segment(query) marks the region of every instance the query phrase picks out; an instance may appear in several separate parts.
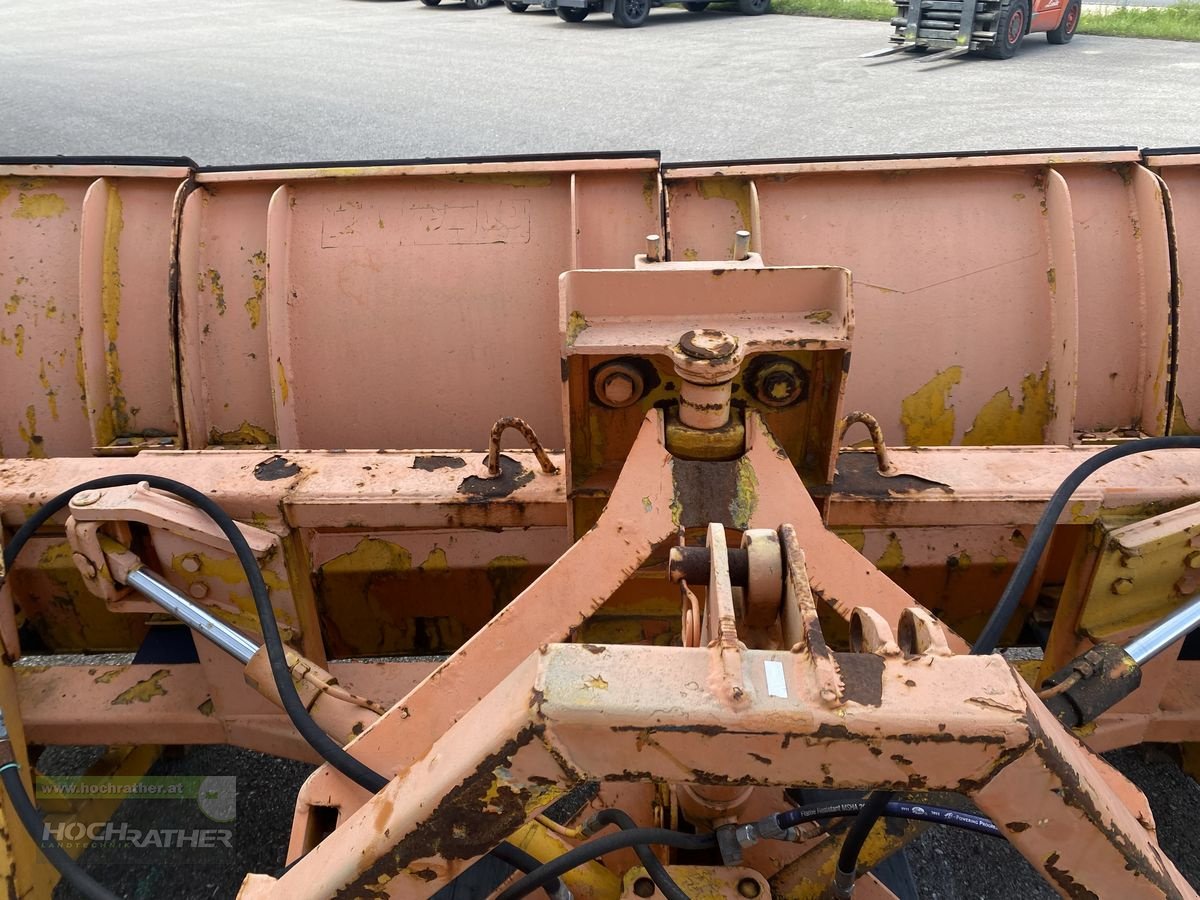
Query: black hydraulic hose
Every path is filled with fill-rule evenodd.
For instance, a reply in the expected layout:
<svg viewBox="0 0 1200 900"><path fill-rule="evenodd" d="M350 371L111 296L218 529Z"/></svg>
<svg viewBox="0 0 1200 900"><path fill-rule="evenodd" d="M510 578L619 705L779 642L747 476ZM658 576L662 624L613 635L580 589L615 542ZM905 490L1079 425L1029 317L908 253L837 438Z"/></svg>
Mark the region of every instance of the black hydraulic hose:
<svg viewBox="0 0 1200 900"><path fill-rule="evenodd" d="M668 900L691 900L673 879L647 844L638 844L633 848L649 877ZM603 810L596 815L594 820L601 825L614 824L624 831L636 830L638 826L635 821L624 811L612 808Z"/></svg>
<svg viewBox="0 0 1200 900"><path fill-rule="evenodd" d="M856 873L859 855L869 834L876 823L883 815L888 804L893 800L894 791L874 791L866 798L862 808L855 817L845 837L837 861L837 874L844 879L848 878L852 883Z"/></svg>
<svg viewBox="0 0 1200 900"><path fill-rule="evenodd" d="M242 567L252 594L275 685L286 713L305 741L330 765L372 794L377 793L388 783L387 779L348 753L324 732L311 717L295 690L266 585L252 550L232 518L215 501L189 485L160 476L141 474L127 474L101 477L82 483L54 497L27 519L4 548L3 558L5 571L11 572L17 557L28 541L47 521L67 506L75 495L82 492L147 483L150 487L167 492L199 508L215 523L229 541ZM85 896L102 900L116 900L116 896L89 877L46 832L44 821L26 792L19 777L7 777L16 768L5 768L3 782L16 809L26 811L18 816L31 837L67 882ZM501 860L525 872L527 866L538 867L537 860L510 844L502 843L492 850L493 855L507 854L511 858ZM550 884L550 890L557 890L558 882L556 877ZM520 858L522 865L509 861Z"/></svg>
<svg viewBox="0 0 1200 900"><path fill-rule="evenodd" d="M44 821L29 797L22 783L16 762L9 762L0 767L0 777L15 812L25 829L47 859L62 875L63 879L88 900L118 900L117 896L94 880L71 857L47 832Z"/></svg>
<svg viewBox="0 0 1200 900"><path fill-rule="evenodd" d="M1063 509L1077 488L1092 474L1109 463L1131 455L1158 450L1181 449L1200 449L1200 436L1169 436L1142 439L1109 447L1091 457L1076 467L1053 494L1035 528L1024 552L996 606L970 652L979 655L993 652L1007 627L1047 545Z"/></svg>
<svg viewBox="0 0 1200 900"><path fill-rule="evenodd" d="M542 862L524 850L508 842L501 842L489 854L502 862L523 873L527 874L535 871L542 866ZM561 881L556 877L544 885L545 892L553 898L557 895L561 888Z"/></svg>
<svg viewBox="0 0 1200 900"><path fill-rule="evenodd" d="M945 807L894 801L886 804L882 813L883 817L916 820L945 825L996 837L1005 837L998 827L986 817ZM868 800L855 800L813 804L776 814L775 820L778 827L786 829L805 822L856 815L866 806Z"/></svg>
<svg viewBox="0 0 1200 900"><path fill-rule="evenodd" d="M212 499L189 485L160 476L140 474L128 474L103 477L83 483L54 497L23 524L4 551L5 570L11 571L16 557L29 538L49 519L67 506L72 498L80 492L146 483L152 488L170 493L200 509L215 523L229 541L245 573L255 605L274 681L285 712L302 737L320 756L341 773L369 792L377 793L388 783L387 779L345 751L342 746L327 735L311 717L296 691L287 662L284 647L274 617L267 588L253 551L231 517Z"/></svg>
<svg viewBox="0 0 1200 900"><path fill-rule="evenodd" d="M636 828L603 835L578 846L526 875L497 896L496 900L519 900L546 884L552 879L585 863L617 850L646 845L657 844L688 850L710 849L717 844L714 835L695 835L659 828Z"/></svg>

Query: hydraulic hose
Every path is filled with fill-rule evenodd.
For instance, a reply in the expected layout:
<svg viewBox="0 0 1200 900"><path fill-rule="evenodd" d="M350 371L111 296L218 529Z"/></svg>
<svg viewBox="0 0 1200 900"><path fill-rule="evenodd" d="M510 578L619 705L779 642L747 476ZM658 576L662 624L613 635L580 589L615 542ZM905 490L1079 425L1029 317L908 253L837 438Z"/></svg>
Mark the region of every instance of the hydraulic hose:
<svg viewBox="0 0 1200 900"><path fill-rule="evenodd" d="M243 570L252 594L275 685L285 711L301 736L331 766L372 794L378 793L389 780L348 753L324 732L311 717L295 689L265 582L252 550L232 518L215 501L191 486L162 476L142 474L126 474L102 477L85 482L55 496L27 519L4 548L3 558L5 570L11 572L17 557L28 541L47 521L67 506L75 495L82 492L147 483L151 487L171 494L203 511L217 526L228 540ZM64 879L85 896L97 900L116 900L116 896L88 876L46 832L45 824L16 773L16 763L9 763L2 772L4 785L26 830ZM524 853L521 865L504 860L518 869L537 864L536 860ZM512 845L502 845L493 851L507 854ZM557 891L558 883L556 878L545 883Z"/></svg>
<svg viewBox="0 0 1200 900"><path fill-rule="evenodd" d="M855 817L844 840L838 857L835 875L835 890L848 896L855 880L859 855L866 840L875 824L882 817L887 806L893 800L894 791L874 791L866 798L861 809Z"/></svg>
<svg viewBox="0 0 1200 900"><path fill-rule="evenodd" d="M1037 567L1064 507L1077 488L1092 474L1109 463L1135 454L1165 449L1200 449L1200 437L1182 436L1169 436L1143 439L1107 448L1086 460L1074 469L1054 492L1035 528L1027 547L986 624L970 651L975 655L987 654L994 651ZM847 892L846 884L852 885L862 844L892 796L891 792L875 792L868 799L869 803L856 818L842 847L835 878L835 889Z"/></svg>
<svg viewBox="0 0 1200 900"><path fill-rule="evenodd" d="M687 895L674 880L652 850L645 844L639 844L632 847L650 878L668 900L689 900ZM636 822L624 811L610 808L602 810L594 817L594 821L601 825L614 824L624 831L637 830Z"/></svg>
<svg viewBox="0 0 1200 900"><path fill-rule="evenodd" d="M29 797L21 780L17 763L11 761L0 766L0 777L15 812L25 829L47 859L73 888L89 900L118 900L117 896L89 876L48 833L43 819ZM7 741L7 731L2 740Z"/></svg>
<svg viewBox="0 0 1200 900"><path fill-rule="evenodd" d="M941 824L995 837L1004 836L997 826L986 817L945 807L894 801L887 803L882 812L882 817L924 821ZM808 805L776 814L774 818L777 828L786 829L806 822L857 815L870 800L857 800Z"/></svg>
<svg viewBox="0 0 1200 900"><path fill-rule="evenodd" d="M349 754L323 731L311 717L295 690L282 641L274 617L267 588L253 552L232 518L212 499L189 485L160 476L140 474L105 476L83 483L54 497L23 524L5 550L5 567L10 570L17 555L30 537L49 519L67 506L72 498L80 492L147 483L154 489L165 491L193 505L208 515L228 540L244 571L254 602L274 681L285 712L302 737L329 764L364 789L377 794L387 783L387 779Z"/></svg>
<svg viewBox="0 0 1200 900"><path fill-rule="evenodd" d="M996 648L1033 576L1063 509L1076 489L1091 475L1109 463L1136 454L1158 450L1181 449L1200 449L1200 436L1167 436L1142 439L1109 447L1086 460L1074 469L1056 490L1047 504L1011 577L985 626L971 649L971 653L977 655L992 653Z"/></svg>

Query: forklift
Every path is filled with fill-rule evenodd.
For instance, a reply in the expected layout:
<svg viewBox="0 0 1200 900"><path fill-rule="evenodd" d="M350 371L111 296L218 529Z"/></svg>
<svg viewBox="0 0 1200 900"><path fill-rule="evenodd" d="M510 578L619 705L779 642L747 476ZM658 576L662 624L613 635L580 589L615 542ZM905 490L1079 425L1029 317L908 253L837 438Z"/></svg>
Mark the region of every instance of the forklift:
<svg viewBox="0 0 1200 900"><path fill-rule="evenodd" d="M1027 33L1045 33L1050 44L1066 44L1072 39L1078 25L1082 0L894 0L898 14L890 20L894 30L889 47L866 54L863 58L875 58L902 52L937 51L919 58L923 63L959 57L971 53L994 59L1013 58Z"/></svg>

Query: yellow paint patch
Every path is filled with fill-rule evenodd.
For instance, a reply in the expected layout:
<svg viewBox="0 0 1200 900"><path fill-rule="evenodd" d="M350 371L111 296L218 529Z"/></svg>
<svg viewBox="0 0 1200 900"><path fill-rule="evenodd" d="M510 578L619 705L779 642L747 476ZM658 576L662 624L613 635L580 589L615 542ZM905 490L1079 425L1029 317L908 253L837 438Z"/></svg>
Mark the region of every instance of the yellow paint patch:
<svg viewBox="0 0 1200 900"><path fill-rule="evenodd" d="M589 324L584 316L577 310L571 312L568 318L566 334L566 341L568 346L572 346L580 334L589 327Z"/></svg>
<svg viewBox="0 0 1200 900"><path fill-rule="evenodd" d="M4 306L6 314L11 315L16 313L20 305L22 299L18 294L14 293L10 297L8 301L6 301Z"/></svg>
<svg viewBox="0 0 1200 900"><path fill-rule="evenodd" d="M23 324L18 324L14 331L13 343L16 355L19 358L23 357L25 345L25 329Z"/></svg>
<svg viewBox="0 0 1200 900"><path fill-rule="evenodd" d="M213 268L209 268L206 273L206 277L211 285L213 296L217 306L218 314L223 316L227 308L224 289L219 272Z"/></svg>
<svg viewBox="0 0 1200 900"><path fill-rule="evenodd" d="M265 273L266 256L264 251L260 251L249 258L254 268L251 276L254 294L245 301L245 307L249 316L251 328L257 328L261 321L262 310L266 284ZM382 218L379 224L383 227Z"/></svg>
<svg viewBox="0 0 1200 900"><path fill-rule="evenodd" d="M1171 433L1175 435L1195 435L1196 432L1187 419L1182 402L1178 396L1174 398L1172 420Z"/></svg>
<svg viewBox="0 0 1200 900"><path fill-rule="evenodd" d="M94 679L94 683L99 684L106 684L112 681L125 670L123 669L113 669L98 676Z"/></svg>
<svg viewBox="0 0 1200 900"><path fill-rule="evenodd" d="M435 546L429 553L426 559L419 567L423 572L436 572L440 573L449 571L447 556L444 549Z"/></svg>
<svg viewBox="0 0 1200 900"><path fill-rule="evenodd" d="M889 541L883 553L876 562L878 568L885 571L900 569L904 564L904 556L903 549L895 532L889 534Z"/></svg>
<svg viewBox="0 0 1200 900"><path fill-rule="evenodd" d="M839 529L837 531L838 536L861 554L865 546L865 533L862 527L854 527L856 528Z"/></svg>
<svg viewBox="0 0 1200 900"><path fill-rule="evenodd" d="M167 695L167 691L162 685L163 680L171 675L169 669L160 669L120 694L112 701L112 705L130 705L134 703L149 703L154 697Z"/></svg>
<svg viewBox="0 0 1200 900"><path fill-rule="evenodd" d="M827 323L831 318L833 314L831 310L820 310L809 313L805 316L805 320L813 322L823 324Z"/></svg>
<svg viewBox="0 0 1200 900"><path fill-rule="evenodd" d="M600 676L596 675L588 678L585 683L587 687L597 690L607 690L608 686L608 682Z"/></svg>
<svg viewBox="0 0 1200 900"><path fill-rule="evenodd" d="M260 426L244 421L236 430L220 432L215 428L210 429L209 440L209 445L267 445L274 444L276 440L274 435Z"/></svg>
<svg viewBox="0 0 1200 900"><path fill-rule="evenodd" d="M289 398L289 387L284 368L281 360L277 358L277 379L281 397L282 404L287 405Z"/></svg>
<svg viewBox="0 0 1200 900"><path fill-rule="evenodd" d="M52 218L60 216L66 211L66 203L59 195L51 193L28 194L20 193L18 200L18 208L12 212L12 217L31 220Z"/></svg>
<svg viewBox="0 0 1200 900"><path fill-rule="evenodd" d="M697 186L700 196L707 200L716 199L724 199L734 204L737 210L741 229L749 229L752 221L749 183L739 178L723 177L716 177L699 180Z"/></svg>
<svg viewBox="0 0 1200 900"><path fill-rule="evenodd" d="M96 427L96 437L99 445L111 444L117 435L130 431L126 402L121 385L121 372L117 349L122 285L120 278L119 244L124 225L122 201L117 186L109 185L107 210L104 233L101 293L102 316L109 401L100 411Z"/></svg>
<svg viewBox="0 0 1200 900"><path fill-rule="evenodd" d="M59 417L57 407L57 393L51 384L46 373L46 365L45 360L41 360L39 370L39 381L45 392L51 414L53 420L57 421Z"/></svg>
<svg viewBox="0 0 1200 900"><path fill-rule="evenodd" d="M686 248L683 252L683 256L686 261L695 261L699 259L698 251L692 248Z"/></svg>
<svg viewBox="0 0 1200 900"><path fill-rule="evenodd" d="M905 443L911 446L939 446L952 444L955 428L955 410L950 404L951 390L961 381L962 367L956 365L941 371L919 389L901 401L901 420L905 434Z"/></svg>
<svg viewBox="0 0 1200 900"><path fill-rule="evenodd" d="M658 200L659 196L658 183L658 177L656 173L650 173L644 181L642 193L647 209L653 212L658 209Z"/></svg>
<svg viewBox="0 0 1200 900"><path fill-rule="evenodd" d="M43 438L37 433L36 412L34 405L29 405L26 409L25 417L27 425L18 425L18 432L27 445L26 457L33 459L42 459L47 458Z"/></svg>
<svg viewBox="0 0 1200 900"><path fill-rule="evenodd" d="M981 408L972 426L963 437L963 444L974 446L1027 445L1043 443L1046 428L1054 413L1054 398L1050 383L1049 366L1038 375L1026 375L1022 381L1022 402L1016 405L1008 388L999 391Z"/></svg>

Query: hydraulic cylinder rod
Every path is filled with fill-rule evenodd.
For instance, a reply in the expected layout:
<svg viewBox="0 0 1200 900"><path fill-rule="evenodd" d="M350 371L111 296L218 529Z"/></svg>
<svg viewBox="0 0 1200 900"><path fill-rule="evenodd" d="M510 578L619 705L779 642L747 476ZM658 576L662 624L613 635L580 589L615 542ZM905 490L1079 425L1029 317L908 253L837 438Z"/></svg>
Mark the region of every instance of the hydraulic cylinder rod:
<svg viewBox="0 0 1200 900"><path fill-rule="evenodd" d="M228 653L245 666L258 650L259 646L194 603L153 572L144 567L138 567L129 573L125 580L128 585Z"/></svg>
<svg viewBox="0 0 1200 900"><path fill-rule="evenodd" d="M1125 651L1139 666L1154 658L1178 640L1193 631L1200 623L1200 595L1197 595L1170 615L1126 645Z"/></svg>

